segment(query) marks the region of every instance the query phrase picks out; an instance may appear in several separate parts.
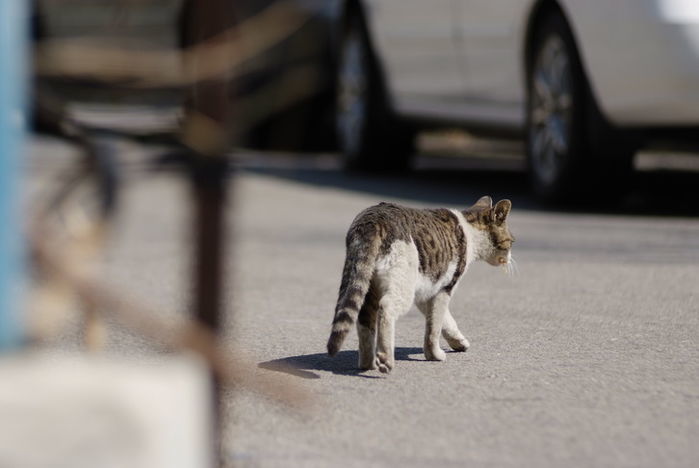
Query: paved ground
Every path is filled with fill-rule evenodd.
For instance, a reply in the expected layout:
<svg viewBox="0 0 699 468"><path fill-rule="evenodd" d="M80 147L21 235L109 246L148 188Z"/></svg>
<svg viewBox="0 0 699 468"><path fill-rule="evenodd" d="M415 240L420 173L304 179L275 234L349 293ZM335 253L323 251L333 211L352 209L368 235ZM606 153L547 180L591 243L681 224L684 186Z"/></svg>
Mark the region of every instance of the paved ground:
<svg viewBox="0 0 699 468"><path fill-rule="evenodd" d="M226 394L224 456L227 465L256 467L395 466L581 466L699 466L699 353L696 341L699 330L699 209L696 204L697 174L645 174L624 204L602 210L552 211L541 208L527 195L522 173L508 170L461 170L458 162L421 161L436 168L400 178L358 178L338 172L334 158L302 159L248 155L235 179L234 231L231 235L233 286L227 290L229 321L228 336L261 364L260 373L282 375L273 369L278 362L294 367L291 378L309 390L316 402L311 411L291 411L249 393ZM446 363L425 362L422 352L423 319L414 309L397 324L397 365L391 376L356 372L356 335L347 340L344 350L333 360L324 353L342 268L345 230L357 212L382 199L419 206L466 206L485 194L513 199L514 207L510 223L517 240L514 250L521 274L512 278L485 264L472 266L452 301L452 312L473 346L467 353L448 353ZM186 187L167 174L133 182L125 198L124 212L110 249L107 273L114 282L173 311L187 311L187 259L182 250L186 240ZM116 330L108 347L118 353L137 354L147 349L145 341Z"/></svg>

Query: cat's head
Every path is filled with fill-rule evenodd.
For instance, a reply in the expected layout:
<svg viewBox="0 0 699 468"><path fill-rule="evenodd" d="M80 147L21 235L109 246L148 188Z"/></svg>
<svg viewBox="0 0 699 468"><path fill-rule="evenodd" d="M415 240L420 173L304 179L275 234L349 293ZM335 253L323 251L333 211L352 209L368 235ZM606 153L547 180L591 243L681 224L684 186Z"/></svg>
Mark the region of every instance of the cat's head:
<svg viewBox="0 0 699 468"><path fill-rule="evenodd" d="M507 226L507 218L512 206L511 201L506 199L498 201L494 206L491 197L483 196L474 205L464 211L467 222L481 233L481 241L478 249L479 257L492 265L497 266L511 267L513 262L511 252L512 245L515 239Z"/></svg>

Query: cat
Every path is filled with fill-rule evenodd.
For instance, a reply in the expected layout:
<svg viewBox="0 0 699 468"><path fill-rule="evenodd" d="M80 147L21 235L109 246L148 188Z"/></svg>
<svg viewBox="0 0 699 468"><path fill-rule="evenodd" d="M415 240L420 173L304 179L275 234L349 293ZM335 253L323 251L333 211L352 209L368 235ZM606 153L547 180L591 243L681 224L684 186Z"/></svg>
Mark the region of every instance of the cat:
<svg viewBox="0 0 699 468"><path fill-rule="evenodd" d="M502 266L509 271L514 267L511 249L514 238L507 225L507 217L513 204L508 200L501 200L494 206L490 196L483 196L470 208L463 211L444 209L415 209L388 203L380 203L361 212L352 223L346 236L346 256L331 333L327 345L328 354L333 357L339 350L352 325L356 322L359 341L359 368L363 370L377 369L383 373L389 373L394 367L394 329L396 318L407 312L414 302L426 318L424 353L426 360L444 361L446 355L439 345L440 332L453 351L466 351L470 345L459 329L448 307L452 294L469 265L476 260L483 260L494 266Z"/></svg>

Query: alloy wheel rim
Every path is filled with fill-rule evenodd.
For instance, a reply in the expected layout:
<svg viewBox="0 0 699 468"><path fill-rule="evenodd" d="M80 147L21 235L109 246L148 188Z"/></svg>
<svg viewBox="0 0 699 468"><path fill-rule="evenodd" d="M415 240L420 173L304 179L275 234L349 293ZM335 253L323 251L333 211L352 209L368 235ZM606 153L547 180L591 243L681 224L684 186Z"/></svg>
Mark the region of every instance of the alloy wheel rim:
<svg viewBox="0 0 699 468"><path fill-rule="evenodd" d="M366 118L366 94L367 90L366 63L362 41L356 32L351 32L345 39L339 67L337 104L338 112L336 125L341 147L346 154L355 155L359 152L360 144L363 135Z"/></svg>
<svg viewBox="0 0 699 468"><path fill-rule="evenodd" d="M533 69L531 89L530 126L530 149L533 167L540 179L547 184L553 183L561 171L570 147L570 140L572 113L572 74L570 57L565 45L559 36L551 36L545 42L536 60Z"/></svg>

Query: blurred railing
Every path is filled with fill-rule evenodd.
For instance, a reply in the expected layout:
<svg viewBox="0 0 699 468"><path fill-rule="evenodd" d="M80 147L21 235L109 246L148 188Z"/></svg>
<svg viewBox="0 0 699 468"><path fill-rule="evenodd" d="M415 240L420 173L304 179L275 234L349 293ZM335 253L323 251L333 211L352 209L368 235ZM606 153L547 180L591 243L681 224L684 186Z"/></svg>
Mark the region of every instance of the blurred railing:
<svg viewBox="0 0 699 468"><path fill-rule="evenodd" d="M51 299L35 301L33 313L40 319L43 307L64 293L78 298L87 319L86 338L90 343L90 328L105 315L167 348L184 348L196 351L211 364L214 393L212 400L218 406L221 384L245 385L283 402L295 404L304 400L305 394L293 385L258 375L250 361L230 351L234 346L221 346L219 332L222 313L222 289L229 286L224 277L223 263L226 256L224 236L228 221L224 218L231 180L226 154L234 137L270 109L255 105L254 96L232 98L231 84L243 64L291 34L307 21L305 16L287 1L276 2L255 16L240 21L230 0L188 1L180 17L182 50L145 50L73 40L39 41L35 50L34 109L37 123L42 129L76 144L82 153L57 189L45 199L29 221L28 241L36 281L35 296ZM94 138L96 133L110 130L91 128L76 120L68 110L67 104L51 87L51 80L56 78L100 81L101 86L143 91L175 88L181 91L182 110L178 128L166 149L150 161L156 170L161 161L175 162L182 176L191 182L191 221L193 266L190 279L193 286L192 316L179 321L165 320L157 311L138 300L125 300L126 295L107 284L89 265L101 249L104 233L111 227L118 204L121 176L118 158ZM288 84L291 101L313 92L314 83L307 72L295 70L282 82ZM14 165L11 172L0 170L0 177L14 177L14 184L0 184L0 191L16 190L16 160L0 158L0 165ZM91 185L92 198L87 209L79 201L80 186ZM1 144L10 145L16 155L20 132L14 128ZM0 308L2 325L13 325L9 307ZM19 46L7 60L23 61L26 49ZM22 0L3 0L2 9L25 4ZM244 117L236 109L250 109L263 108ZM7 80L0 80L0 90L10 93ZM19 95L19 76L14 76L14 92ZM17 41L24 35L24 30L16 29ZM2 40L3 55L11 48ZM12 339L0 334L0 339L9 343ZM0 294L5 286L0 273ZM125 9L133 2L122 2Z"/></svg>

